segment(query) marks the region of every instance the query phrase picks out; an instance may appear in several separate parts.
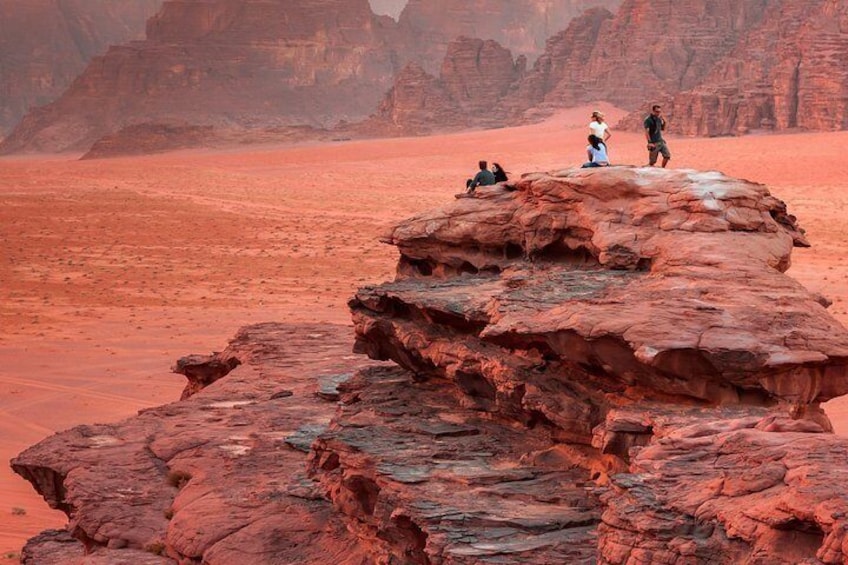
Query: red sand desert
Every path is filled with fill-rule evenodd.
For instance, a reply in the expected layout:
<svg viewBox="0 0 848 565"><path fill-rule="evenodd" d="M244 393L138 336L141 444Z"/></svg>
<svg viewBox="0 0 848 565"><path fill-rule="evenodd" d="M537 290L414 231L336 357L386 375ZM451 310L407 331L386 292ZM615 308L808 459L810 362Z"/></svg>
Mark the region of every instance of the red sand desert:
<svg viewBox="0 0 848 565"><path fill-rule="evenodd" d="M422 138L342 142L322 145L268 146L79 162L76 155L0 158L0 458L4 462L47 435L79 424L116 421L140 409L177 400L184 380L168 369L180 355L220 350L239 327L259 321L310 321L348 325L347 299L357 287L393 277L396 250L377 241L382 230L394 222L453 198L481 158L502 163L512 174L577 166L585 159L585 134L591 108L565 111L545 123L532 126ZM699 139L671 139L672 167L714 170L768 185L805 227L813 248L796 250L790 275L833 300L832 314L848 324L848 259L843 252L848 236L845 214L848 197L848 132ZM64 514L50 510L33 490L4 464L0 470L0 555L11 562L30 535L65 524ZM640 165L647 161L643 135L616 131L609 144L614 163ZM839 434L848 434L848 401L839 398L826 406ZM613 125L624 113L601 105Z"/></svg>

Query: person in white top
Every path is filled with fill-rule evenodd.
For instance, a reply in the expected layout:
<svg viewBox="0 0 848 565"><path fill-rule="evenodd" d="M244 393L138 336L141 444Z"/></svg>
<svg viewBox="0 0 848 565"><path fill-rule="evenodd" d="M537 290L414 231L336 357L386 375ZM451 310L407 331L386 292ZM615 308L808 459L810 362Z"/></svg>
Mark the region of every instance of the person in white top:
<svg viewBox="0 0 848 565"><path fill-rule="evenodd" d="M589 125L590 133L598 138L605 143L606 143L611 136L611 133L608 125L604 120L604 114L598 110L592 112L592 120Z"/></svg>
<svg viewBox="0 0 848 565"><path fill-rule="evenodd" d="M589 135L588 138L589 144L587 147L587 154L589 161L583 164L581 168L601 167L605 167L610 165L605 143L599 138L593 135Z"/></svg>

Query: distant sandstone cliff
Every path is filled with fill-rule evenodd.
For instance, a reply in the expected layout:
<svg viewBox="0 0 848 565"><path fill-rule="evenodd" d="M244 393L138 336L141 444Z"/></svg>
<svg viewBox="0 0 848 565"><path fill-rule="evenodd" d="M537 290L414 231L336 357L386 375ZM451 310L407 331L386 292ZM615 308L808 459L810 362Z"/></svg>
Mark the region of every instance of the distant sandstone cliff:
<svg viewBox="0 0 848 565"><path fill-rule="evenodd" d="M409 0L399 19L399 26L404 40L405 58L418 63L430 72L438 72L449 43L460 36L495 40L517 56L523 55L534 61L543 51L548 38L566 28L570 21L581 14L587 9L600 6L614 11L623 0Z"/></svg>
<svg viewBox="0 0 848 565"><path fill-rule="evenodd" d="M31 110L0 146L0 152L86 150L106 138L109 155L157 149L149 146L122 147L133 138L116 133L140 128L173 136L194 128L213 128L206 141L255 137L262 140L387 135L422 135L430 132L528 123L561 108L603 100L633 112L619 128L641 128L641 119L651 102L665 103L670 132L691 135L732 135L756 130L779 131L795 129L832 130L848 129L848 5L837 0L708 1L608 0L575 16L597 0L409 0L398 20L373 14L368 0L305 0L296 4L282 0L168 0L147 26L147 39L111 48L106 55L96 58L57 102ZM189 139L165 139L161 149L198 143Z"/></svg>
<svg viewBox="0 0 848 565"><path fill-rule="evenodd" d="M502 123L520 123L544 111L602 100L636 112L627 123L636 128L648 106L655 101L665 103L671 116L670 131L692 135L723 135L744 133L753 129L778 130L792 129L835 130L848 128L848 76L844 64L848 57L848 5L837 0L774 1L738 2L731 0L706 0L698 2L676 2L672 0L625 0L615 14L600 8L589 10L547 41L544 52L526 73L520 73L510 85L499 84L500 95L496 102L477 115L459 100L453 100L453 107L465 111L464 122L433 123L428 117L429 109L416 113L412 109L423 106L419 100L397 94L409 90L409 79L419 82L426 80L403 72L371 122L381 122L385 131L413 132L424 121L433 129L486 124L495 116ZM432 87L441 88L450 101L444 69L463 65L463 49L448 49L441 74L421 96L435 98ZM485 75L496 73L493 60L480 58L472 72ZM440 110L439 115L451 116L449 109ZM516 66L522 65L520 56L515 59Z"/></svg>
<svg viewBox="0 0 848 565"><path fill-rule="evenodd" d="M691 135L716 135L735 134L760 129L784 129L837 130L848 129L848 74L845 69L848 58L848 3L841 0L807 0L803 2L782 2L766 10L759 26L743 38L732 52L716 65L698 87L674 96L676 130Z"/></svg>
<svg viewBox="0 0 848 565"><path fill-rule="evenodd" d="M30 107L46 104L61 94L94 56L104 53L110 44L117 44L143 37L146 19L155 14L163 0L0 0L0 139L24 116Z"/></svg>
<svg viewBox="0 0 848 565"><path fill-rule="evenodd" d="M106 55L95 59L62 97L52 104L31 111L2 146L3 151L30 150L60 151L85 149L105 135L134 124L151 121L166 123L170 120L223 127L241 126L332 125L342 119L357 119L370 113L390 84L396 68L382 25L394 21L373 15L367 0L307 0L300 2L253 0L223 0L215 2L196 0L169 0L147 26L147 40L112 47Z"/></svg>
<svg viewBox="0 0 848 565"><path fill-rule="evenodd" d="M461 34L490 38L536 59L547 36L563 27L585 7L599 2L613 7L621 0L501 0L409 2L397 22L386 16L375 16L367 0L307 0L295 3L282 0L169 0L148 24L146 40L114 47L104 56L96 59L57 102L31 111L0 148L0 152L86 150L97 140L146 123L161 131L176 131L184 125L215 128L217 136L236 129L265 131L282 128L313 128L318 132L366 118L376 107L405 63L411 60L426 68L440 65L450 41ZM503 93L481 95L492 103ZM491 81L476 84L478 92Z"/></svg>

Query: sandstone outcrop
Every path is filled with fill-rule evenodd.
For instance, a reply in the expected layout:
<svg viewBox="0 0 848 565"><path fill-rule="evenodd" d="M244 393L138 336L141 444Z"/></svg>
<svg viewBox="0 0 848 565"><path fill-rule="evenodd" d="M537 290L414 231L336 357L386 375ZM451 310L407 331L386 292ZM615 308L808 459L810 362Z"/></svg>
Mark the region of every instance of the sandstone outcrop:
<svg viewBox="0 0 848 565"><path fill-rule="evenodd" d="M571 478L576 486L594 478L603 516L582 513L586 499L570 511L575 521L552 519L547 532L573 536L566 545L578 552L578 524L595 526L599 551L572 555L573 562L662 563L688 558L697 563L752 563L843 562L841 519L848 507L844 489L822 479L838 460L847 443L826 433L831 428L818 403L848 391L848 332L826 313L822 300L785 275L792 247L809 245L795 221L765 187L707 172L617 168L530 175L404 222L385 237L401 251L397 281L360 291L352 301L359 350L376 359L392 359L423 382L448 381L466 396L459 403L494 422L512 421L547 434L559 469L582 469L587 475ZM358 404L340 414L337 426L317 443L314 470L339 508L366 531L359 536L396 539L398 515L414 523L420 546L432 562L475 563L514 552L514 562L558 562L560 545L517 526L536 522L543 496L527 491L527 511L493 516L470 504L470 518L506 526L501 545L471 532L455 538L441 531L452 517L449 501L430 492L456 492L437 483L456 464L480 481L458 482L476 497L497 497L486 509L511 507L510 498L500 493L503 477L490 486L485 479L505 470L530 473L525 480L547 480L544 469L505 464L478 433L485 457L461 457L442 444L411 477L393 470L408 458L369 447L349 427L382 415L394 430L414 427L389 401L401 393L378 381L357 394ZM529 435L521 463L545 453ZM356 492L371 492L366 510L349 502ZM467 422L442 409L445 422ZM369 394L383 404L368 409ZM766 445L773 450L764 461L759 454Z"/></svg>
<svg viewBox="0 0 848 565"><path fill-rule="evenodd" d="M51 506L67 512L73 543L66 536L49 532L31 541L23 555L25 564L77 565L84 563L172 563L201 562L220 565L236 563L331 563L365 565L363 552L306 475L306 454L313 439L325 428L336 406L316 394L346 378L364 362L350 358L349 328L328 326L288 326L281 324L263 324L242 329L225 351L204 360L194 356L177 365L190 379L183 401L142 412L136 417L116 424L82 426L47 439L18 456L12 463L14 469L33 483ZM190 394L204 384L202 394Z"/></svg>
<svg viewBox="0 0 848 565"><path fill-rule="evenodd" d="M12 461L16 471L30 480L53 506L69 513L72 538L52 531L30 541L26 556L52 555L58 564L77 564L82 550L95 560L130 558L145 551L152 563L305 563L444 565L573 563L848 564L847 440L835 437L819 403L848 391L848 332L826 312L827 302L785 275L793 247L810 245L795 218L764 186L710 172L612 167L529 174L405 221L384 237L401 251L396 281L362 289L349 301L355 324L355 349L374 361L346 356L347 329L266 324L244 328L223 353L183 358L175 368L190 379L182 400L117 424L80 427L47 439Z"/></svg>
<svg viewBox="0 0 848 565"><path fill-rule="evenodd" d="M0 0L0 52L2 56L0 67L0 138L10 131L31 107L47 104L60 96L93 57L105 53L109 45L123 43L144 37L145 23L161 6L162 0Z"/></svg>
<svg viewBox="0 0 848 565"><path fill-rule="evenodd" d="M196 126L239 129L302 126L322 127L368 116L389 87L397 66L383 26L394 21L373 15L367 0L313 0L295 3L279 0L223 0L215 3L198 0L170 0L148 23L146 40L112 47L104 56L96 58L58 101L31 111L0 147L1 152L85 150L96 140L126 127L146 123L184 122Z"/></svg>

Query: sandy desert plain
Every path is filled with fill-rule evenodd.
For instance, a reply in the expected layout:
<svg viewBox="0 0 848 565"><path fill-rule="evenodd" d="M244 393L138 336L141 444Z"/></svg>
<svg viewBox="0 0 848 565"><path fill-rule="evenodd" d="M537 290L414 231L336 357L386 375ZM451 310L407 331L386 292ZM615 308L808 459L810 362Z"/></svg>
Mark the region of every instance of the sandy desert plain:
<svg viewBox="0 0 848 565"><path fill-rule="evenodd" d="M177 400L184 378L169 372L173 362L182 355L222 349L240 326L262 321L303 322L350 325L346 301L357 287L392 278L397 252L377 240L386 227L417 212L450 202L481 158L500 162L512 175L577 166L585 160L585 137L591 108L568 109L537 125L416 138L184 151L152 156L79 161L79 155L0 157L0 537L0 562L13 562L27 539L45 528L64 526L65 515L49 509L27 482L12 473L6 462L24 448L55 432L80 424L118 421L144 408ZM799 219L814 247L795 250L790 275L833 300L832 314L848 325L848 132L756 135L734 138L670 138L672 167L712 170L766 184ZM614 163L640 165L647 161L643 135L615 130L609 146ZM826 407L838 434L848 434L848 399L836 399ZM612 125L625 113L601 103Z"/></svg>

